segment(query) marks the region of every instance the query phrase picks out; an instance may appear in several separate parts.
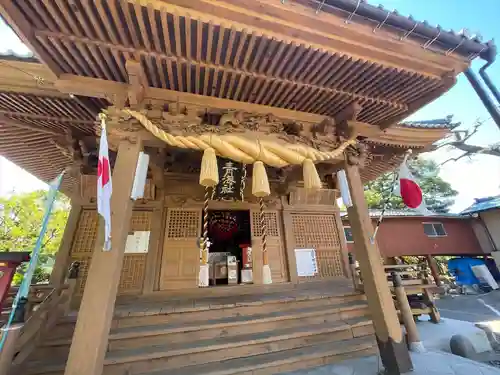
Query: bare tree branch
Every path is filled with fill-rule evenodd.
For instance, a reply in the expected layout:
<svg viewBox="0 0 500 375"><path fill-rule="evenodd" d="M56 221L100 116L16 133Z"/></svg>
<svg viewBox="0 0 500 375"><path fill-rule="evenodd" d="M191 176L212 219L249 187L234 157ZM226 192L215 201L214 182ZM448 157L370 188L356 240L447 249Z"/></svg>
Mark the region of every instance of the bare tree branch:
<svg viewBox="0 0 500 375"><path fill-rule="evenodd" d="M451 161L457 161L465 157L471 157L478 154L490 155L493 156L500 157L500 147L496 144L485 146L480 146L465 143L474 136L485 122L478 119L474 124L472 129L462 130L456 130L452 131L450 136L441 143L432 147L431 150L434 151L444 147L450 147L451 149L455 149L465 152L459 156L454 158L450 158L439 164L441 166Z"/></svg>

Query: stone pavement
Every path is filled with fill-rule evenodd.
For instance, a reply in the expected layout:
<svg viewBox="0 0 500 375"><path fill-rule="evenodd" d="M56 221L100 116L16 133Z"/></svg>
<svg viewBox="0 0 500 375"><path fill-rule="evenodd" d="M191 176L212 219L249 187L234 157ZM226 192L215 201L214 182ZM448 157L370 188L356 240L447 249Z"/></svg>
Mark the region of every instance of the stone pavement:
<svg viewBox="0 0 500 375"><path fill-rule="evenodd" d="M473 361L444 352L429 351L424 353L411 353L414 367L414 371L407 374L412 375L500 375L500 369L477 362ZM345 361L338 364L325 366L312 369L298 371L287 373L287 375L377 375L383 368L378 356L373 356Z"/></svg>

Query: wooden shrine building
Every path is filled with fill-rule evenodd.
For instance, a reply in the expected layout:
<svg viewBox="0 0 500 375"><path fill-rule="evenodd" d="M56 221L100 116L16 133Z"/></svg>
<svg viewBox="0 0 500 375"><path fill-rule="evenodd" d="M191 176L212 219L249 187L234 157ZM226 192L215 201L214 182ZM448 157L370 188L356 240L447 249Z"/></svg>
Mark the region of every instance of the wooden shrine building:
<svg viewBox="0 0 500 375"><path fill-rule="evenodd" d="M376 244L371 242L372 227L363 194L363 183L397 167L409 149L418 154L449 132L448 126L404 124L403 119L449 90L474 58L488 46L482 42L354 0L298 1L126 0L4 0L0 6L1 16L35 55L29 58L12 55L0 57L0 154L46 182L67 169L61 190L72 199L72 208L50 284L57 295L73 279L74 293L59 319L45 320L58 305L53 300L37 326L34 314L29 321L37 339L20 341L16 347L11 373L84 375L117 374L270 374L372 353L378 349L389 374L412 368ZM102 121L106 125L112 170L112 250L103 252L103 236L96 211L98 147ZM336 173L345 170L353 204L348 211L367 298L352 289L347 252L339 211ZM150 155L144 197L135 201L130 198L140 152ZM201 271L208 270L208 288L199 288ZM70 264L78 261L79 273L66 274Z"/></svg>

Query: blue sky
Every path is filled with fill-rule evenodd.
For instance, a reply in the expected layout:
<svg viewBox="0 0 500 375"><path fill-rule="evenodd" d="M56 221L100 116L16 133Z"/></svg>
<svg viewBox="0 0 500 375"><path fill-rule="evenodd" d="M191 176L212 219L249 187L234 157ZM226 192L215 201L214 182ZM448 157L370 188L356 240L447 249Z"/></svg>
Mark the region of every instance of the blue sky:
<svg viewBox="0 0 500 375"><path fill-rule="evenodd" d="M452 29L458 31L465 27L472 33L482 35L484 41L494 38L500 44L500 0L379 0L381 1L368 1L373 4L381 4L388 9L397 9L401 15L411 15L419 21L427 20L431 25L440 25L445 29ZM500 194L500 158L482 155L474 157L471 161L464 159L446 164L442 167L441 176L452 184L455 189L459 191L453 210L460 210L471 204L474 197ZM454 120L462 122L462 128L470 128L476 119L488 119L490 116L465 78L461 75L456 86L446 94L409 118L412 119L425 119L442 118L450 114L454 115ZM12 190L27 191L44 186L43 184L0 157L0 195ZM500 131L490 118L469 143L484 145L500 142ZM6 25L0 24L0 38L3 42L0 51L10 49L23 52L24 48L16 39ZM441 162L459 154L446 150L441 150L424 156ZM489 70L489 75L500 88L500 56L498 60ZM471 67L476 71L485 63L481 60L476 60Z"/></svg>

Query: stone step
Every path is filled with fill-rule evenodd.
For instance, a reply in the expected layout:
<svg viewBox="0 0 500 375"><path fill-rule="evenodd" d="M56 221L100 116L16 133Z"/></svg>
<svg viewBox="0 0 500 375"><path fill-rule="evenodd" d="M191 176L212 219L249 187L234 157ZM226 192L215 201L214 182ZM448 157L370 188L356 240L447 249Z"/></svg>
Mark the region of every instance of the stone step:
<svg viewBox="0 0 500 375"><path fill-rule="evenodd" d="M115 324L112 328L120 328L137 326L152 325L175 322L191 322L195 320L202 320L214 314L215 309L218 317L227 317L253 314L266 312L267 313L281 311L286 311L291 309L311 307L325 305L334 305L347 302L364 300L365 296L357 294L339 296L319 296L315 295L311 296L277 297L275 299L259 300L241 300L233 303L222 300L218 302L207 305L203 301L198 304L196 301L193 305L180 304L180 306L152 307L145 312L139 310L136 315L132 312L128 312L127 316L116 319Z"/></svg>
<svg viewBox="0 0 500 375"><path fill-rule="evenodd" d="M378 352L375 341L373 337L360 337L352 339L341 341L325 343L245 357L231 359L219 362L210 363L201 365L192 365L181 368L162 370L158 370L143 372L135 375L197 375L201 374L206 375L272 375L307 368L329 364L352 358L372 355Z"/></svg>
<svg viewBox="0 0 500 375"><path fill-rule="evenodd" d="M316 306L291 309L284 312L279 311L246 315L231 316L213 319L205 319L188 323L176 322L163 324L111 329L109 350L145 345L150 345L164 341L171 342L180 342L195 338L211 338L223 335L227 336L234 333L257 332L273 329L291 327L298 325L318 323L367 315L368 311L366 301L354 301L333 305ZM67 338L61 339L44 340L43 346L46 350L39 354L43 357L47 354L54 355L54 351L71 343L71 335Z"/></svg>
<svg viewBox="0 0 500 375"><path fill-rule="evenodd" d="M126 373L133 374L140 372L181 367L191 364L201 364L278 351L334 341L351 339L356 336L372 335L373 329L370 321L365 317L359 317L353 319L281 329L278 330L222 337L211 339L196 339L192 341L176 343L172 342L166 345L153 345L132 349L114 350L108 353L105 360L105 369L102 375L122 375ZM22 374L29 375L63 372L65 359L61 358L57 360L51 356L51 364L44 361L30 361L22 370Z"/></svg>

